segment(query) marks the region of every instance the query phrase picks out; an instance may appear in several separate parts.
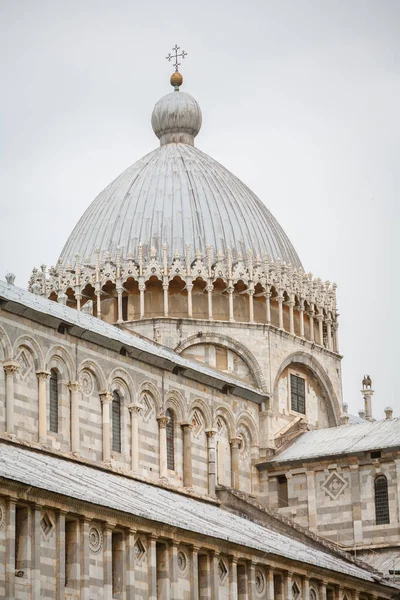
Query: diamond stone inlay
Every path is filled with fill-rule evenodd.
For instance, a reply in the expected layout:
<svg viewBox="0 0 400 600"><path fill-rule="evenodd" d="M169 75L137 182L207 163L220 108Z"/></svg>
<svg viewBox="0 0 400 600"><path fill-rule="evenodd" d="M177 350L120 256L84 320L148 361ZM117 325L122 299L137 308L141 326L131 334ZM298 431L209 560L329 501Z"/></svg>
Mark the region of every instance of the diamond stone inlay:
<svg viewBox="0 0 400 600"><path fill-rule="evenodd" d="M330 473L325 481L321 487L330 498L335 500L341 495L348 485L347 481L338 473L335 471Z"/></svg>

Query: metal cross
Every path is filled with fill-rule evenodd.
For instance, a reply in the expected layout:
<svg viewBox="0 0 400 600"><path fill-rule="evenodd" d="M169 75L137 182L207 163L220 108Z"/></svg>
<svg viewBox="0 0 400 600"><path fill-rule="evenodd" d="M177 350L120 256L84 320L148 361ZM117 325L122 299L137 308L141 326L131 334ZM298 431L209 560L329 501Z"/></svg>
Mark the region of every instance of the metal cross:
<svg viewBox="0 0 400 600"><path fill-rule="evenodd" d="M183 60L187 55L187 51L186 53L183 49L179 55L177 50L181 50L179 46L175 45L176 46L172 49L174 53L174 54L169 53L166 57L166 58L169 62L173 59L175 59L175 63L172 65L175 67L175 71L178 71L178 67L182 64L178 62L178 57L182 57Z"/></svg>

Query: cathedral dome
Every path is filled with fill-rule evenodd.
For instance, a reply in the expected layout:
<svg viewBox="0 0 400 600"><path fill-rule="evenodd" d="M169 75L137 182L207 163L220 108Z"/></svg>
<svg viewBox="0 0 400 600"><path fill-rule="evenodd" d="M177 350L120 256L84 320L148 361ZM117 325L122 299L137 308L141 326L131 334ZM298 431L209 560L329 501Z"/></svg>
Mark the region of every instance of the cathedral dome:
<svg viewBox="0 0 400 600"><path fill-rule="evenodd" d="M215 160L194 147L194 138L200 130L202 119L201 110L196 100L176 86L176 90L160 99L155 105L152 116L152 126L160 142L160 147L136 162L105 188L90 205L73 230L62 251L60 259L64 264L74 264L76 255L93 263L97 248L102 253L109 252L113 261L119 246L124 255L137 254L138 243L143 244L143 256L149 256L152 246L160 253L162 246L166 245L169 261L177 251L183 256L189 246L191 255L198 251L205 255L207 246L223 254L230 248L234 257L240 254L246 256L250 249L254 257L268 255L271 260L281 260L301 269L299 257L285 233L267 208L247 186Z"/></svg>

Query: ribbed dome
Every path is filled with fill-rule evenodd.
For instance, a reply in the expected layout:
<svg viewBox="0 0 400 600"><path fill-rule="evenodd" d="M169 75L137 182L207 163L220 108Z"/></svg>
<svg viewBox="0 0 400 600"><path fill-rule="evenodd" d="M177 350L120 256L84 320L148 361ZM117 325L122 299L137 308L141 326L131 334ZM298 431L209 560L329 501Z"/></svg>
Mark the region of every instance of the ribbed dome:
<svg viewBox="0 0 400 600"><path fill-rule="evenodd" d="M267 252L272 260L282 259L296 267L302 267L296 252L283 230L262 202L237 178L217 162L193 146L182 143L167 143L147 155L125 171L104 190L92 203L81 218L66 243L60 258L65 263L74 263L76 253L83 259L87 257L93 262L96 247L103 252L109 251L114 260L117 247L121 246L124 256L131 252L137 253L138 242L143 242L145 254L153 246L160 250L163 244L167 244L170 261L176 250L184 256L186 244L190 245L192 255L197 250L205 253L207 244L224 254L229 246L234 254L239 253L246 255L249 249L261 257Z"/></svg>
<svg viewBox="0 0 400 600"><path fill-rule="evenodd" d="M202 116L200 108L196 100L188 94L183 92L173 92L161 98L156 104L153 110L152 117L152 126L156 135L160 140L161 145L169 143L178 143L180 142L194 145L194 137L199 133L202 122Z"/></svg>

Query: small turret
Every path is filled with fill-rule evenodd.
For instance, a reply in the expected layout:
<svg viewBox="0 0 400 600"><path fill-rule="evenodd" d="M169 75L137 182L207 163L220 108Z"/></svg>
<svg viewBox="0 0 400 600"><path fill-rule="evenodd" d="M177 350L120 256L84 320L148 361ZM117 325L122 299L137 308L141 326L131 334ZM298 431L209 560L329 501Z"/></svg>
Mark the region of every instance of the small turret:
<svg viewBox="0 0 400 600"><path fill-rule="evenodd" d="M370 375L364 375L362 382L362 388L361 392L364 400L364 405L365 419L369 421L373 421L372 410L372 397L374 393L372 389L372 381ZM359 414L360 416L360 410Z"/></svg>

